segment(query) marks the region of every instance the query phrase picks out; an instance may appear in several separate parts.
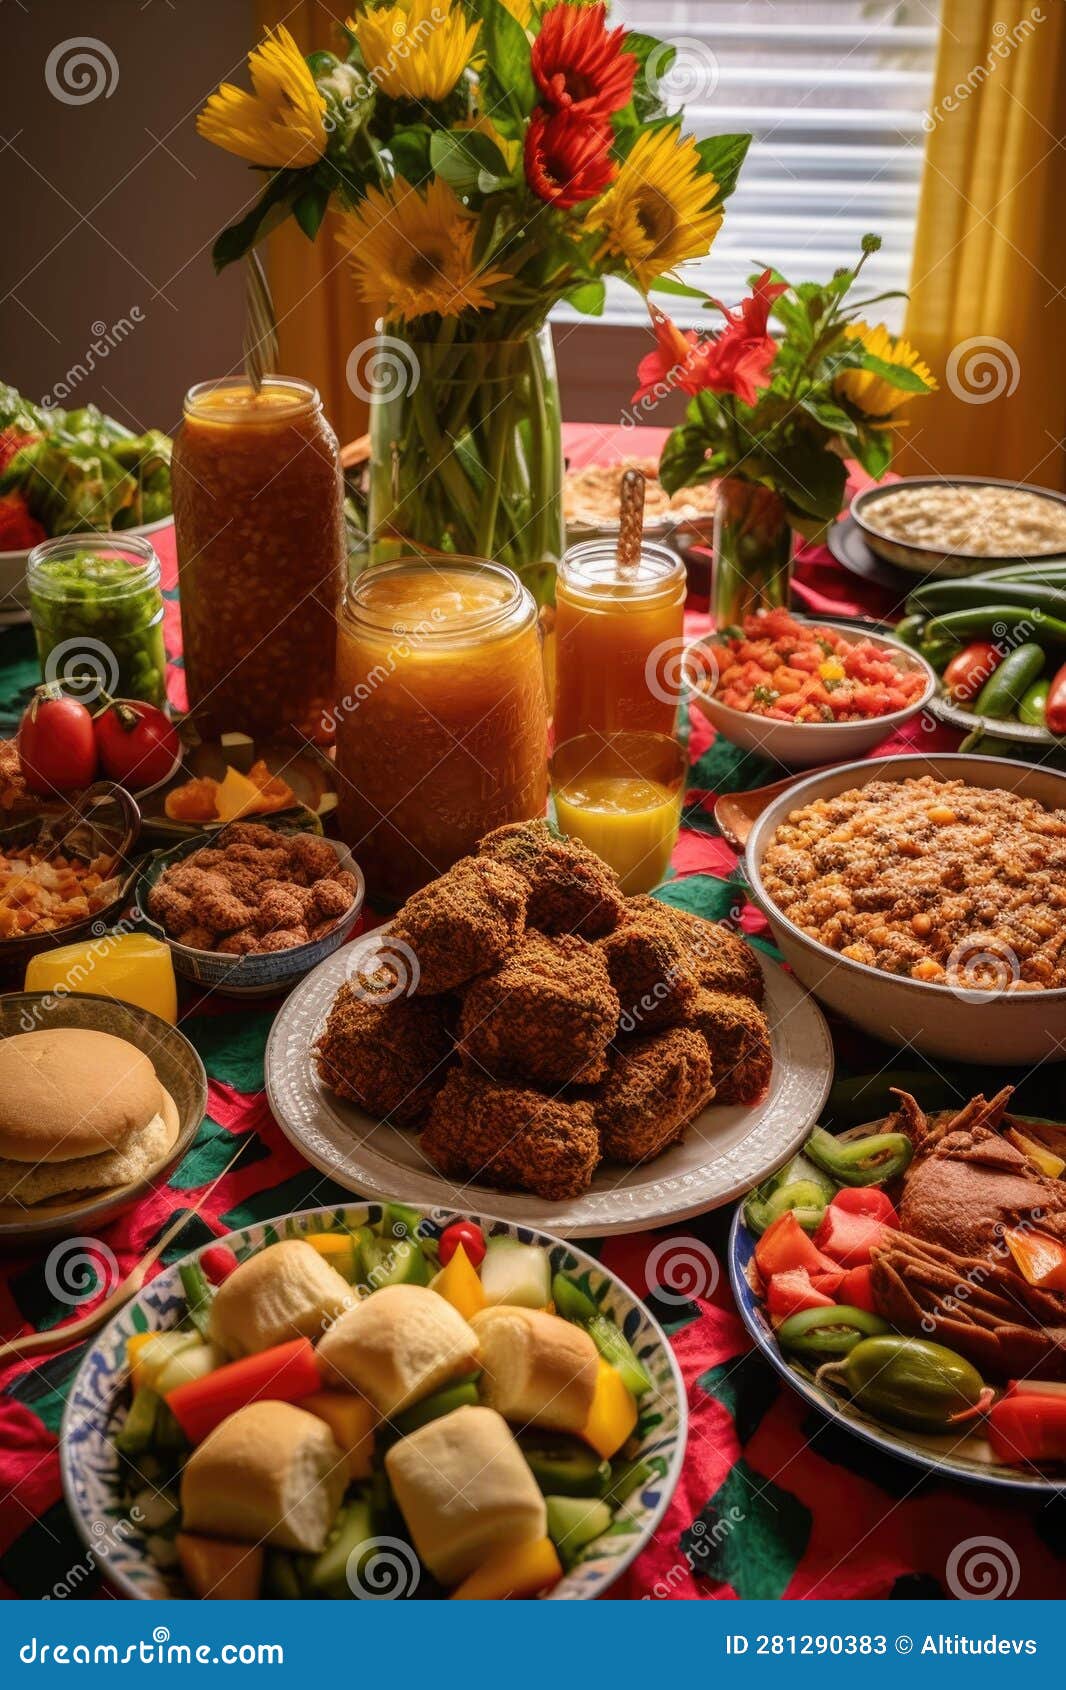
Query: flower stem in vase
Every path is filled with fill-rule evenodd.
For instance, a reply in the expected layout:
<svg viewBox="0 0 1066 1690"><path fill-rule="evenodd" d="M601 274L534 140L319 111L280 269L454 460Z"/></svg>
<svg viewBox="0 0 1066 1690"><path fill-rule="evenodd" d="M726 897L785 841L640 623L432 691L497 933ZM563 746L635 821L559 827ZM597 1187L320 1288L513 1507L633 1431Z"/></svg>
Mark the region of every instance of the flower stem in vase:
<svg viewBox="0 0 1066 1690"><path fill-rule="evenodd" d="M711 611L716 628L742 625L745 618L757 611L788 606L792 558L792 534L784 501L773 489L735 477L725 477L719 484L714 523L714 549Z"/></svg>

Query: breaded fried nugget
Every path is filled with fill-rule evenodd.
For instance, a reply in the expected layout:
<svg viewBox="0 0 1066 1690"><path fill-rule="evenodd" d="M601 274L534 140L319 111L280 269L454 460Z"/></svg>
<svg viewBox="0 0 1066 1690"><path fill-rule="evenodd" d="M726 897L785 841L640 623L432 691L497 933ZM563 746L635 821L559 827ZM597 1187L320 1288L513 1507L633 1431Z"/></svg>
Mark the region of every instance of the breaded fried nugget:
<svg viewBox="0 0 1066 1690"><path fill-rule="evenodd" d="M752 1103L768 1085L772 1069L772 1055L770 1029L763 1011L747 997L710 991L701 988L696 997L686 1008L680 1025L701 1033L710 1050L716 1088L715 1103Z"/></svg>
<svg viewBox="0 0 1066 1690"><path fill-rule="evenodd" d="M491 860L467 857L407 900L390 924L389 937L395 945L408 947L417 962L417 995L434 995L452 990L497 964L521 943L525 932L526 882L512 870Z"/></svg>
<svg viewBox="0 0 1066 1690"><path fill-rule="evenodd" d="M227 847L234 844L254 846L260 848L276 848L283 836L276 830L264 824L245 821L238 821L231 824L220 833L220 842Z"/></svg>
<svg viewBox="0 0 1066 1690"><path fill-rule="evenodd" d="M592 1105L588 1100L568 1101L547 1097L531 1089L498 1084L466 1070L452 1069L437 1096L419 1142L429 1161L445 1175L454 1179L472 1178L498 1187L519 1187L550 1201L576 1197L587 1189L600 1156Z"/></svg>
<svg viewBox="0 0 1066 1690"><path fill-rule="evenodd" d="M690 969L684 945L672 927L655 912L633 907L633 901L628 903L622 920L614 932L597 942L621 1005L620 1032L642 1034L678 1023L686 1005L695 997L699 984Z"/></svg>
<svg viewBox="0 0 1066 1690"><path fill-rule="evenodd" d="M460 1052L466 1065L500 1080L525 1080L550 1088L573 1082L593 1083L606 1073L606 1049L618 1025L619 1003L599 949L576 936L529 933L522 947L493 972L474 982L466 992L460 1022Z"/></svg>
<svg viewBox="0 0 1066 1690"><path fill-rule="evenodd" d="M443 1078L443 1068L453 1048L439 1005L432 1000L404 996L377 1001L356 991L346 982L341 986L333 1002L323 1034L313 1050L318 1076L331 1091L362 1106L368 1113L402 1126L416 1125L423 1119Z"/></svg>
<svg viewBox="0 0 1066 1690"><path fill-rule="evenodd" d="M616 874L587 847L556 832L545 820L507 824L487 834L478 845L478 854L504 864L524 877L529 887L527 924L549 934L574 933L590 940L610 931L620 918L624 902Z"/></svg>
<svg viewBox="0 0 1066 1690"><path fill-rule="evenodd" d="M630 906L643 913L664 918L682 942L689 966L701 985L707 989L745 996L760 1005L764 997L764 977L755 951L742 937L717 923L648 895L640 895L630 900Z"/></svg>
<svg viewBox="0 0 1066 1690"><path fill-rule="evenodd" d="M604 1158L632 1165L650 1159L681 1138L690 1120L713 1098L712 1065L706 1041L694 1030L681 1026L639 1038L620 1041L612 1050L609 1076L597 1090L593 1105Z"/></svg>

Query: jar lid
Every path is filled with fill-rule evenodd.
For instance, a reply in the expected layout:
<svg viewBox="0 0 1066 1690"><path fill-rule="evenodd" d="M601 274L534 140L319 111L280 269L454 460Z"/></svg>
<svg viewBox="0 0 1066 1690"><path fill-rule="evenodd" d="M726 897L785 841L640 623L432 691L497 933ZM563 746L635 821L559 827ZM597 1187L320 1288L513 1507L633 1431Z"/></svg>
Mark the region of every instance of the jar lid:
<svg viewBox="0 0 1066 1690"><path fill-rule="evenodd" d="M158 588L161 574L159 558L150 543L141 536L85 533L67 535L42 542L33 548L27 557L27 585L34 596L58 601L92 598L109 602L135 597Z"/></svg>
<svg viewBox="0 0 1066 1690"><path fill-rule="evenodd" d="M271 424L319 407L320 399L317 388L301 378L282 376L266 376L258 393L244 376L233 376L201 382L189 389L184 402L184 415L200 420L224 424Z"/></svg>
<svg viewBox="0 0 1066 1690"><path fill-rule="evenodd" d="M670 592L687 580L683 559L666 547L649 542L643 542L635 570L623 572L618 563L616 543L609 540L585 541L565 551L559 567L560 580L576 592L591 598L630 599L654 598Z"/></svg>
<svg viewBox="0 0 1066 1690"><path fill-rule="evenodd" d="M510 569L487 560L456 556L438 560L414 557L368 566L350 583L345 596L345 612L354 622L375 634L445 641L506 631L537 612L533 597Z"/></svg>

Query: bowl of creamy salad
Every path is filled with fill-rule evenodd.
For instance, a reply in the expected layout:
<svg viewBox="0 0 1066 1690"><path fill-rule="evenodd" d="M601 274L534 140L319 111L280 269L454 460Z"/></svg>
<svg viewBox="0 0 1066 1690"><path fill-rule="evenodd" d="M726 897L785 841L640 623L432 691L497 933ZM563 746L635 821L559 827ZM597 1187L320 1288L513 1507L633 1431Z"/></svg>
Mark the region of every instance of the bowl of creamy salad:
<svg viewBox="0 0 1066 1690"><path fill-rule="evenodd" d="M1045 488L983 477L912 477L867 489L854 499L849 511L873 552L894 565L920 575L965 576L998 565L1066 556L1066 495Z"/></svg>

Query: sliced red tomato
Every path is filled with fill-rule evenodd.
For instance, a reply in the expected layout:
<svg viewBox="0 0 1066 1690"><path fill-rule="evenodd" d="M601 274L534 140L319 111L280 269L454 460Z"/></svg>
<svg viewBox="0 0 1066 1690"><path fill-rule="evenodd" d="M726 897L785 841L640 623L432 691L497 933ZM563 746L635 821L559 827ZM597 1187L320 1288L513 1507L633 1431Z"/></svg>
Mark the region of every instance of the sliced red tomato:
<svg viewBox="0 0 1066 1690"><path fill-rule="evenodd" d="M868 1264L849 1269L845 1274L839 1289L838 1301L848 1306L860 1308L867 1312L878 1313L873 1293L872 1267Z"/></svg>
<svg viewBox="0 0 1066 1690"><path fill-rule="evenodd" d="M874 1216L849 1212L830 1203L814 1238L815 1245L835 1262L846 1268L858 1267L870 1262L872 1250L881 1240L885 1229L883 1223Z"/></svg>
<svg viewBox="0 0 1066 1690"><path fill-rule="evenodd" d="M846 1212L870 1216L880 1221L884 1226L899 1229L899 1217L891 1201L880 1187L873 1186L865 1187L843 1188L834 1195L830 1205Z"/></svg>
<svg viewBox="0 0 1066 1690"><path fill-rule="evenodd" d="M774 1321L782 1321L796 1313L809 1308L833 1306L833 1298L816 1288L808 1271L802 1267L773 1275L769 1284L767 1301L771 1317Z"/></svg>
<svg viewBox="0 0 1066 1690"><path fill-rule="evenodd" d="M760 1238L755 1249L755 1260L763 1280L769 1282L774 1275L802 1267L809 1272L834 1272L838 1264L825 1256L801 1227L792 1211L788 1211L771 1224Z"/></svg>

